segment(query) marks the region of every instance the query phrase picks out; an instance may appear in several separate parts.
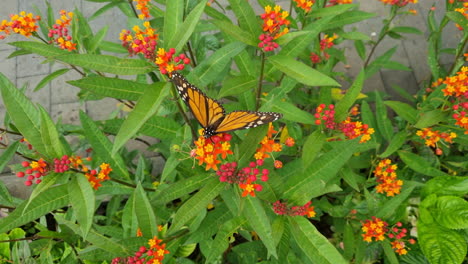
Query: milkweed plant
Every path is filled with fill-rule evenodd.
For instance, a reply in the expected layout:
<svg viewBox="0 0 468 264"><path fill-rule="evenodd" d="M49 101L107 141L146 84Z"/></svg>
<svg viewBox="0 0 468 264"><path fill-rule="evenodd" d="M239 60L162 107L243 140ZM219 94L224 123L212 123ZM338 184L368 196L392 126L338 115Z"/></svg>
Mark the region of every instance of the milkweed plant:
<svg viewBox="0 0 468 264"><path fill-rule="evenodd" d="M385 17L380 23L381 29L373 37L360 32L354 24L369 21L378 14L363 11L351 0L297 0L276 2L269 0L228 0L223 3L213 0L164 1L160 0L88 0L105 4L90 17L86 17L78 10L56 10L46 1L43 9L27 10L1 19L0 40L16 48L9 58L32 54L55 66L56 70L42 80L35 90L68 72L77 73L67 84L81 89L77 95L81 101L114 98L120 115L113 115L104 120L94 120L82 110L79 114L80 125L67 124L53 119L43 106L32 102L21 89L0 72L0 91L6 113L0 128L0 171L11 171L33 192L26 201L12 196L0 180L0 258L3 263L431 263L463 263L467 262L468 212L468 161L466 157L468 138L468 50L468 2L454 0L440 1L424 13L416 12L417 0L379 0ZM427 66L430 72L413 95L404 87L395 87L396 98L382 91L375 91L367 80L384 68L405 71L412 69L392 60L396 47L379 54L375 52L385 40L401 41L424 33L412 26L396 26L406 16L425 16L427 23L427 56L416 63ZM272 124L255 120L255 126L235 122L251 122L240 118L232 121L236 131L218 133L219 123L213 116L225 118L227 113L238 110L270 113ZM116 34L109 34L106 27L92 31L93 19L117 8L128 27ZM175 72L203 92L182 94L170 79ZM446 32L455 30L460 33L451 37L459 41L454 47L446 47ZM349 65L360 71L352 77L338 65ZM136 140L146 145L145 151L130 148ZM164 162L156 166L147 153L159 156ZM346 61L348 51L357 54L357 61ZM441 55L452 57L451 64L441 64ZM435 17L436 8L445 10L442 17ZM191 100L184 105L179 93ZM205 135L207 125L215 135ZM21 35L13 41L10 35Z"/></svg>

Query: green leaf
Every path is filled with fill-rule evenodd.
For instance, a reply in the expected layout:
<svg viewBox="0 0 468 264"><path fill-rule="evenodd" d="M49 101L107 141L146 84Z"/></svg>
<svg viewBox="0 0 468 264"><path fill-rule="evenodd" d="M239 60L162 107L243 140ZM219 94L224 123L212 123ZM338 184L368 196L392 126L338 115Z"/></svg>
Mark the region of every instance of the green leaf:
<svg viewBox="0 0 468 264"><path fill-rule="evenodd" d="M407 131L405 130L403 130L394 135L389 144L384 152L378 155L381 158L385 158L389 156L401 148L406 141L407 137Z"/></svg>
<svg viewBox="0 0 468 264"><path fill-rule="evenodd" d="M104 40L99 43L99 49L102 49L100 50L114 53L127 54L128 52L128 50L123 47L120 43L116 43Z"/></svg>
<svg viewBox="0 0 468 264"><path fill-rule="evenodd" d="M359 40L355 40L357 41L354 41L354 45L357 53L362 60L366 59L366 49L363 41Z"/></svg>
<svg viewBox="0 0 468 264"><path fill-rule="evenodd" d="M303 167L305 167L311 163L317 156L320 152L322 148L326 141L326 135L321 131L317 129L310 135L309 135L305 141L303 148L302 157L302 163Z"/></svg>
<svg viewBox="0 0 468 264"><path fill-rule="evenodd" d="M16 42L11 42L7 44L32 52L31 53L46 57L55 57L63 55L69 54L69 52L53 46L48 44L40 43L42 42L30 41L20 41Z"/></svg>
<svg viewBox="0 0 468 264"><path fill-rule="evenodd" d="M52 120L46 111L42 106L38 105L39 111L41 115L41 133L42 141L46 146L46 153L42 153L51 159L54 158L59 158L63 156L65 152L56 127Z"/></svg>
<svg viewBox="0 0 468 264"><path fill-rule="evenodd" d="M228 0L233 11L237 18L239 24L241 28L249 33L249 35L255 37L260 35L261 31L261 27L254 10L250 4L245 4L244 0Z"/></svg>
<svg viewBox="0 0 468 264"><path fill-rule="evenodd" d="M197 83L202 86L206 86L208 84L213 80L219 77L219 74L224 70L226 66L230 64L233 57L240 53L241 51L245 49L245 44L238 42L233 42L224 46L213 53L210 57L206 59L197 66L187 77L190 79L197 80L196 84Z"/></svg>
<svg viewBox="0 0 468 264"><path fill-rule="evenodd" d="M39 153L47 153L46 148L42 140L40 125L40 114L29 99L22 93L0 72L0 90L3 98L3 102L10 117L19 131Z"/></svg>
<svg viewBox="0 0 468 264"><path fill-rule="evenodd" d="M74 174L72 178L68 185L68 190L71 204L73 208L73 211L79 225L81 231L81 235L86 239L87 235L89 232L93 223L93 219L95 208L95 197L94 192L89 182L84 175L80 174Z"/></svg>
<svg viewBox="0 0 468 264"><path fill-rule="evenodd" d="M439 54L437 51L437 44L439 40L434 36L429 38L428 45L428 53L427 62L432 75L435 81L439 78L440 67L439 62Z"/></svg>
<svg viewBox="0 0 468 264"><path fill-rule="evenodd" d="M100 45L107 33L109 26L104 26L106 27L101 28L90 41L88 49L88 53L96 53L96 51Z"/></svg>
<svg viewBox="0 0 468 264"><path fill-rule="evenodd" d="M19 141L15 141L15 142L11 144L4 150L2 152L0 156L0 173L4 171L3 170L5 167L14 156L17 150L20 143Z"/></svg>
<svg viewBox="0 0 468 264"><path fill-rule="evenodd" d="M276 68L301 83L312 86L341 86L333 79L324 74L297 60L292 57L286 56L276 55L274 56L268 57L268 62L272 63Z"/></svg>
<svg viewBox="0 0 468 264"><path fill-rule="evenodd" d="M398 258L397 258L395 253L389 241L390 240L384 240L382 244L384 251L385 257L386 255L386 260L391 264L399 264Z"/></svg>
<svg viewBox="0 0 468 264"><path fill-rule="evenodd" d="M431 194L436 194L440 196L445 195L455 195L462 196L468 193L468 177L448 176L444 177L437 177L430 180L426 182L422 190L422 197L425 197Z"/></svg>
<svg viewBox="0 0 468 264"><path fill-rule="evenodd" d="M340 122L346 119L347 116L350 108L353 106L362 89L363 84L364 80L365 72L362 70L357 76L351 87L346 91L346 93L342 99L337 103L336 102L335 113L335 118L336 122Z"/></svg>
<svg viewBox="0 0 468 264"><path fill-rule="evenodd" d="M436 264L462 263L467 254L467 244L463 234L461 232L449 229L434 223L427 224L422 221L418 221L417 227L418 229L418 242L424 254L431 264Z"/></svg>
<svg viewBox="0 0 468 264"><path fill-rule="evenodd" d="M222 224L218 231L210 249L209 255L206 258L206 263L212 263L220 256L225 252L229 245L229 241L233 234L239 230L246 221L245 217L241 217L237 216L223 223Z"/></svg>
<svg viewBox="0 0 468 264"><path fill-rule="evenodd" d="M101 15L110 10L114 7L121 4L123 2L118 1L114 1L107 4L100 8L89 17L88 20L89 22L97 18ZM101 1L104 2L106 1Z"/></svg>
<svg viewBox="0 0 468 264"><path fill-rule="evenodd" d="M372 63L370 63L366 69L366 78L364 79L368 79L371 77L381 69L390 59L396 51L397 50L397 46L395 46L387 51L383 54L375 59Z"/></svg>
<svg viewBox="0 0 468 264"><path fill-rule="evenodd" d="M403 186L403 191L389 200L384 203L379 209L375 215L380 218L386 219L390 217L395 214L396 210L406 201L416 186L416 184L412 182L405 182Z"/></svg>
<svg viewBox="0 0 468 264"><path fill-rule="evenodd" d="M416 98L407 91L406 88L404 88L398 85L394 84L390 87L395 91L402 97L410 102L414 103L416 102Z"/></svg>
<svg viewBox="0 0 468 264"><path fill-rule="evenodd" d="M129 80L120 79L116 78L112 78L99 76L91 76L76 80L68 81L70 84L92 93L106 97L110 97L118 99L130 100L135 101L139 99L146 89L152 85Z"/></svg>
<svg viewBox="0 0 468 264"><path fill-rule="evenodd" d="M329 241L326 237L322 235L310 221L303 217L292 217L288 219L290 223L291 232L296 241L296 243L302 251L308 263L335 264L348 263L333 245Z"/></svg>
<svg viewBox="0 0 468 264"><path fill-rule="evenodd" d="M229 78L225 80L221 89L219 92L218 97L219 98L225 97L231 95L238 95L247 91L252 90L252 92L258 82L256 78L249 76L241 75L243 76L233 77Z"/></svg>
<svg viewBox="0 0 468 264"><path fill-rule="evenodd" d="M280 100L279 98L272 103L272 111L278 112L283 114L283 118L288 120L290 121L297 122L305 124L313 124L314 122L314 118L310 113L298 108L297 106L289 102Z"/></svg>
<svg viewBox="0 0 468 264"><path fill-rule="evenodd" d="M268 250L268 254L273 256L277 258L276 246L273 239L273 231L268 217L266 213L264 208L258 199L251 197L246 197L242 214L245 216L249 224L259 236L262 242Z"/></svg>
<svg viewBox="0 0 468 264"><path fill-rule="evenodd" d="M322 31L328 30L331 29L338 28L352 24L360 21L367 20L377 15L373 13L368 13L363 11L355 10L351 10L336 16L333 20L326 24L322 29Z"/></svg>
<svg viewBox="0 0 468 264"><path fill-rule="evenodd" d="M241 42L251 46L257 46L257 41L255 37L251 35L250 34L250 33L233 24L229 21L223 20L211 20L210 22L214 24L215 25L226 34L230 35L231 36L235 39Z"/></svg>
<svg viewBox="0 0 468 264"><path fill-rule="evenodd" d="M354 140L349 140L345 142L335 142L334 147L304 168L302 172L292 175L285 184L284 197L298 204L304 204L312 198L322 194L325 189L325 184L335 178L338 172L356 150L358 144L356 139Z"/></svg>
<svg viewBox="0 0 468 264"><path fill-rule="evenodd" d="M255 152L256 152L256 148L261 141L265 136L267 133L268 125L264 126L262 126L251 129L248 131L247 135L242 142L239 147L239 149L238 153L240 153L238 160L239 167L245 167L248 163L253 157Z"/></svg>
<svg viewBox="0 0 468 264"><path fill-rule="evenodd" d="M119 178L128 178L129 176L128 171L122 158L118 153L112 155L112 144L109 140L96 125L84 112L80 111L80 118L83 128L85 137L87 138L95 153L105 162L110 164L113 171L112 173L119 176Z"/></svg>
<svg viewBox="0 0 468 264"><path fill-rule="evenodd" d="M448 114L438 109L437 109L421 113L417 122L414 126L420 129L430 127L439 123L446 120L448 116Z"/></svg>
<svg viewBox="0 0 468 264"><path fill-rule="evenodd" d="M125 75L144 74L153 71L156 67L144 60L134 59L123 59L113 56L108 55L88 54L68 54L56 57L57 60L73 65L96 71L109 73L121 75Z"/></svg>
<svg viewBox="0 0 468 264"><path fill-rule="evenodd" d="M344 226L343 238L344 252L344 256L347 261L351 260L353 256L356 249L356 241L353 228L351 224L352 223L346 222Z"/></svg>
<svg viewBox="0 0 468 264"><path fill-rule="evenodd" d="M201 189L189 199L178 209L173 218L172 225L168 231L168 234L172 234L177 231L179 231L186 223L197 215L203 210L205 210L207 205L225 188L225 184L221 182L216 178L212 178L205 182L205 186Z"/></svg>
<svg viewBox="0 0 468 264"><path fill-rule="evenodd" d="M197 190L205 184L212 176L209 174L199 174L176 182L170 185L162 190L158 190L157 194L151 199L151 204L165 204L189 194Z"/></svg>
<svg viewBox="0 0 468 264"><path fill-rule="evenodd" d="M145 90L144 95L140 97L134 108L122 125L114 141L113 148L111 153L114 154L132 137L133 137L149 118L156 113L164 99L166 98L170 88L170 83L159 83L155 86L150 86Z"/></svg>
<svg viewBox="0 0 468 264"><path fill-rule="evenodd" d="M147 196L147 195L142 186L139 182L137 186L134 193L133 205L136 217L138 223L138 227L141 229L142 233L145 237L152 237L158 234L156 217L152 207Z"/></svg>
<svg viewBox="0 0 468 264"><path fill-rule="evenodd" d="M30 202L29 207L30 209L22 213L25 207L30 201L25 201L6 217L1 219L0 220L0 233L6 232L16 227L21 226L28 223L33 221L42 216L54 210L59 209L65 206L69 203L69 197L66 185L59 185L51 188L46 191L41 193Z"/></svg>
<svg viewBox="0 0 468 264"><path fill-rule="evenodd" d="M430 163L420 156L416 154L410 152L404 151L400 150L402 151L398 151L398 154L402 160L407 166L413 170L422 174L435 177L442 176L449 176L449 175L433 167Z"/></svg>
<svg viewBox="0 0 468 264"><path fill-rule="evenodd" d="M355 40L367 41L371 40L371 39L368 35L358 31L352 31L350 32L345 32L344 34L340 34L340 37L343 37L344 39Z"/></svg>
<svg viewBox="0 0 468 264"><path fill-rule="evenodd" d="M358 7L358 5L354 4L348 4L344 5L341 5L329 6L322 8L318 8L309 14L307 14L307 17L315 18L332 17L348 12L348 10L353 9Z"/></svg>
<svg viewBox="0 0 468 264"><path fill-rule="evenodd" d="M376 93L376 122L377 120L378 129L380 133L383 137L385 139L388 141L390 140L393 134L393 127L391 122L389 118L388 117L387 110L380 96L380 93Z"/></svg>
<svg viewBox="0 0 468 264"><path fill-rule="evenodd" d="M175 48L176 51L181 51L186 43L189 39L193 32L200 19L200 18L203 13L204 9L206 6L207 0L201 0L195 7L186 18L182 25L178 26L175 30L172 38L167 38L168 40L166 48ZM175 2L180 2L178 1L172 1Z"/></svg>
<svg viewBox="0 0 468 264"><path fill-rule="evenodd" d="M458 197L448 196L444 196L437 199L436 208L437 212L434 216L438 223L447 228L452 229L464 229L468 228L468 202L462 198Z"/></svg>
<svg viewBox="0 0 468 264"><path fill-rule="evenodd" d="M384 101L384 104L388 106L394 111L402 118L408 122L412 124L415 124L417 120L417 110L415 109L411 106L405 103L397 101Z"/></svg>
<svg viewBox="0 0 468 264"><path fill-rule="evenodd" d="M60 69L50 74L45 77L38 83L34 89L34 92L38 91L46 85L56 78L68 72L70 70L68 69Z"/></svg>
<svg viewBox="0 0 468 264"><path fill-rule="evenodd" d="M164 25L163 32L164 40L173 40L174 36L178 29L182 28L183 19L184 11L184 5L183 1L168 1L164 4L166 4L164 19ZM169 45L167 48L174 47Z"/></svg>

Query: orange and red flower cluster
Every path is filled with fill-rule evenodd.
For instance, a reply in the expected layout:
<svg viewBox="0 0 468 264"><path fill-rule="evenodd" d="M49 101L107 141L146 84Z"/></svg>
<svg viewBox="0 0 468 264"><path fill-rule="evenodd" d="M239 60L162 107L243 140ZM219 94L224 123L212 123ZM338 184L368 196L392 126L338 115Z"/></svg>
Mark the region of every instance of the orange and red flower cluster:
<svg viewBox="0 0 468 264"><path fill-rule="evenodd" d="M327 7L333 6L341 4L351 4L352 2L352 0L330 0L326 6Z"/></svg>
<svg viewBox="0 0 468 264"><path fill-rule="evenodd" d="M384 159L379 162L377 166L373 172L376 178L376 181L379 183L376 188L377 193L383 193L385 192L387 196L395 196L395 194L399 194L401 190L401 186L403 185L403 181L398 179L396 174L397 164L391 164L391 159Z"/></svg>
<svg viewBox="0 0 468 264"><path fill-rule="evenodd" d="M156 57L155 53L157 42L159 36L151 26L150 22L146 21L142 24L146 29L142 29L138 26L134 26L133 29L134 35L128 30L123 30L120 34L120 40L122 41L122 45L127 49L130 55L141 54L146 58L152 61L154 61Z"/></svg>
<svg viewBox="0 0 468 264"><path fill-rule="evenodd" d="M290 207L287 202L283 202L279 200L274 203L273 204L273 209L275 213L279 215L298 216L306 216L309 218L315 217L316 213L314 210L314 206L311 206L311 201L307 202L305 205L301 206L292 206Z"/></svg>
<svg viewBox="0 0 468 264"><path fill-rule="evenodd" d="M407 236L407 230L404 228L400 228L403 224L400 222L396 223L394 227L388 229L388 223L374 216L373 215L372 220L367 220L362 223L362 230L365 234L362 234L364 241L368 242L372 242L372 237L377 241L383 241L387 235L389 239L396 239L391 242L392 247L397 254L402 255L407 254L407 250L405 247L405 243L403 238ZM409 239L408 241L410 244L414 244L417 242L413 239Z"/></svg>
<svg viewBox="0 0 468 264"><path fill-rule="evenodd" d="M221 159L226 159L228 154L234 154L231 150L231 146L229 141L232 139L232 136L228 134L219 134L211 137L207 139L201 135L195 143L196 147L195 152L195 158L199 160L199 165L206 164L206 170L212 169L216 171L218 170L217 164L222 162L218 159L221 154Z"/></svg>
<svg viewBox="0 0 468 264"><path fill-rule="evenodd" d="M109 175L112 170L110 167L110 165L106 163L102 163L100 166L101 171L97 171L93 169L88 172L84 173L86 177L90 183L91 187L92 187L96 190L100 187L102 186L102 182L110 179Z"/></svg>
<svg viewBox="0 0 468 264"><path fill-rule="evenodd" d="M257 46L265 51L265 52L272 51L279 47L279 46L274 40L289 32L288 26L290 23L290 21L286 19L290 14L286 11L282 11L280 6L276 5L273 10L268 4L265 8L265 13L261 14L261 19L263 19L263 24L262 28L265 33L261 34L259 37L260 42Z"/></svg>
<svg viewBox="0 0 468 264"><path fill-rule="evenodd" d="M358 121L351 121L351 117L347 117L344 121L336 124L335 117L334 105L330 104L328 107L324 104L320 104L316 109L316 113L314 115L315 119L315 124L320 125L324 122L327 129L331 130L335 130L339 131L344 134L345 137L350 140L361 136L359 143L363 143L368 141L372 138L369 136L375 132L373 128L369 128L367 124L363 124L362 122Z"/></svg>
<svg viewBox="0 0 468 264"><path fill-rule="evenodd" d="M250 162L249 166L241 169L237 171L237 163L235 162L227 163L220 166L220 170L218 170L216 174L218 175L221 182L226 182L232 184L238 184L241 189L243 190L242 197L249 195L255 198L255 191L260 192L263 186L255 182L259 179L264 182L268 181L269 170L265 168L260 171L260 168L263 164L263 160L258 160L255 162Z"/></svg>
<svg viewBox="0 0 468 264"><path fill-rule="evenodd" d="M260 147L256 150L254 157L257 160L262 160L271 156L268 153L276 152L280 152L282 150L282 146L280 143L276 143L273 137L273 134L279 132L274 130L272 123L269 123L269 126L267 134L260 143Z"/></svg>
<svg viewBox="0 0 468 264"><path fill-rule="evenodd" d="M160 243L163 241L155 237L149 240L148 243L149 247L141 246L139 250L135 254L135 255L131 257L121 258L114 258L111 263L113 264L128 263L142 263L161 264L164 259L165 255L171 253L165 249L166 245L165 243Z"/></svg>
<svg viewBox="0 0 468 264"><path fill-rule="evenodd" d="M465 130L464 134L468 134L468 101L467 101L457 104L453 105L454 114L452 116L456 121L455 125L457 125L464 129L466 129Z"/></svg>
<svg viewBox="0 0 468 264"><path fill-rule="evenodd" d="M180 54L179 56L173 57L176 52L174 48L170 48L168 52L164 51L166 50L162 48L159 48L157 53L157 57L155 61L155 62L159 67L161 73L163 74L167 74L177 70L183 70L185 67L185 65L190 64L190 59L185 56L185 54Z"/></svg>
<svg viewBox="0 0 468 264"><path fill-rule="evenodd" d="M7 36L13 33L22 35L28 37L32 35L32 33L37 31L38 27L37 22L41 19L39 16L35 16L31 13L25 14L27 13L23 11L17 14L10 15L10 21L4 20L0 23L0 33L2 33L5 35L0 35L0 39L4 39Z"/></svg>
<svg viewBox="0 0 468 264"><path fill-rule="evenodd" d="M136 9L139 10L140 10L141 14L138 15L139 19L141 19L150 18L149 7L148 9L148 4L150 0L133 0L133 2L137 2Z"/></svg>
<svg viewBox="0 0 468 264"><path fill-rule="evenodd" d="M320 50L322 53L322 58L319 54L312 52L311 51L310 58L312 62L312 63L316 64L321 62L323 56L324 60L328 60L330 56L326 51L328 49L329 49L334 46L334 45L333 41L337 39L339 35L333 34L332 38L327 35L326 34L322 40L321 40L319 44L320 46Z"/></svg>
<svg viewBox="0 0 468 264"><path fill-rule="evenodd" d="M296 2L297 7L301 8L302 9L306 12L312 11L311 10L312 6L314 3L313 1L307 0L294 0L292 1Z"/></svg>
<svg viewBox="0 0 468 264"><path fill-rule="evenodd" d="M444 132L437 131L439 130L434 131L430 128L423 128L422 130L418 130L415 134L422 138L421 139L425 140L425 144L428 146L436 149L436 153L437 155L441 155L443 150L438 147L438 142L442 139L446 142L450 144L453 143L453 139L457 137L456 133L452 132L448 133Z"/></svg>
<svg viewBox="0 0 468 264"><path fill-rule="evenodd" d="M64 10L60 11L61 18L56 20L56 24L53 25L53 29L49 30L48 36L51 40L50 39L49 43L55 43L62 49L66 49L69 51L75 50L77 44L72 42L72 36L69 35L68 27L70 26L73 16L73 12L67 12Z"/></svg>
<svg viewBox="0 0 468 264"><path fill-rule="evenodd" d="M385 4L394 5L401 7L403 7L409 4L409 3L413 3L414 4L418 2L418 0L379 0Z"/></svg>
<svg viewBox="0 0 468 264"><path fill-rule="evenodd" d="M16 175L21 178L27 175L27 176L26 180L24 184L27 186L31 186L33 183L33 180L36 179L34 183L39 184L42 180L40 179L41 177L46 175L49 171L49 167L46 161L45 162L42 158L37 161L27 162L29 161L24 161L21 163L22 167L27 168L24 172L22 171L17 172Z"/></svg>

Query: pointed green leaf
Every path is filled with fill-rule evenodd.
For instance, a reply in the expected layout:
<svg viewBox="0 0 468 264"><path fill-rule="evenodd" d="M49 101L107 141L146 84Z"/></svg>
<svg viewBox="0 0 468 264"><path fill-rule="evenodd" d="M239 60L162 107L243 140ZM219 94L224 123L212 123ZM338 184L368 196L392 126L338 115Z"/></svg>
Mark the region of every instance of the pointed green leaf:
<svg viewBox="0 0 468 264"><path fill-rule="evenodd" d="M388 261L389 264L399 264L398 258L397 258L395 253L389 241L388 240L384 240L382 244L384 251L385 256Z"/></svg>
<svg viewBox="0 0 468 264"><path fill-rule="evenodd" d="M397 45L375 59L367 66L366 71L366 79L368 79L371 77L381 69L385 63L387 63L396 51L397 49Z"/></svg>
<svg viewBox="0 0 468 264"><path fill-rule="evenodd" d="M107 33L109 26L105 26L99 30L91 40L89 44L88 50L88 53L96 53L96 51L100 45Z"/></svg>
<svg viewBox="0 0 468 264"><path fill-rule="evenodd" d="M168 41L166 48L175 48L176 52L181 52L184 46L189 39L199 21L204 9L206 6L207 0L201 0L195 7L187 16L183 24L176 28L172 37ZM172 2L178 2L177 0Z"/></svg>
<svg viewBox="0 0 468 264"><path fill-rule="evenodd" d="M223 223L217 233L208 256L206 258L206 263L211 263L215 260L225 252L229 245L229 241L233 234L239 230L246 221L247 220L243 217L238 216L231 219Z"/></svg>
<svg viewBox="0 0 468 264"><path fill-rule="evenodd" d="M229 78L224 82L222 87L220 91L219 90L218 98L227 97L225 96L234 95L238 95L244 92L251 90L253 91L253 88L255 88L257 81L254 77L250 76L240 76L236 77L233 77Z"/></svg>
<svg viewBox="0 0 468 264"><path fill-rule="evenodd" d="M378 217L385 219L390 217L395 214L395 212L408 198L416 186L417 185L413 182L405 182L403 187L403 191L399 194L395 196L391 199L386 202L381 206L380 205L379 209L375 215Z"/></svg>
<svg viewBox="0 0 468 264"><path fill-rule="evenodd" d="M268 217L263 206L257 198L250 197L246 197L244 205L243 214L247 219L249 224L259 236L262 242L268 250L268 255L271 255L277 258L276 246L273 239L273 231Z"/></svg>
<svg viewBox="0 0 468 264"><path fill-rule="evenodd" d="M90 230L93 223L93 219L95 208L95 197L94 192L89 182L84 175L80 174L74 174L68 186L68 190L70 198L70 202L73 208L75 216L79 225L81 231L81 235L86 239L87 235Z"/></svg>
<svg viewBox="0 0 468 264"><path fill-rule="evenodd" d="M378 155L381 158L385 158L389 156L401 148L406 141L407 137L407 131L403 130L395 134L391 140L389 144L384 152Z"/></svg>
<svg viewBox="0 0 468 264"><path fill-rule="evenodd" d="M312 86L341 86L335 80L322 73L299 61L298 61L292 57L286 56L277 55L268 57L268 62L272 63L276 68L301 83Z"/></svg>
<svg viewBox="0 0 468 264"><path fill-rule="evenodd" d="M29 207L36 197L40 194L49 189L50 189L51 186L55 185L59 176L59 175L63 177L63 176L54 172L47 174L47 177L43 177L43 178L40 184L36 186L32 192L29 198L27 203L24 206L23 213L30 209Z"/></svg>
<svg viewBox="0 0 468 264"><path fill-rule="evenodd" d="M150 86L145 90L144 95L140 97L134 108L122 125L114 141L112 152L114 154L132 137L133 137L149 118L154 115L161 105L162 101L167 97L170 87L170 83L159 83L154 86Z"/></svg>
<svg viewBox="0 0 468 264"><path fill-rule="evenodd" d="M14 228L28 223L33 221L42 216L54 210L59 209L69 204L69 197L66 185L59 185L51 188L35 197L29 205L29 209L22 213L25 207L30 201L25 201L19 206L11 213L7 217L0 219L0 233L6 232Z"/></svg>
<svg viewBox="0 0 468 264"><path fill-rule="evenodd" d="M115 78L104 77L100 76L90 76L77 80L67 81L72 85L73 85L82 89L102 96L135 101L139 99L144 92L150 85L134 81Z"/></svg>
<svg viewBox="0 0 468 264"><path fill-rule="evenodd" d="M367 20L371 18L376 16L376 14L374 13L370 13L358 10L351 10L336 16L333 20L326 24L322 30L326 31L325 30L337 28L352 24L360 21Z"/></svg>
<svg viewBox="0 0 468 264"><path fill-rule="evenodd" d="M255 37L251 35L250 34L250 33L246 31L231 23L233 22L222 20L211 20L213 21L209 21L215 25L226 34L231 36L235 39L241 42L251 46L257 46L257 41Z"/></svg>
<svg viewBox="0 0 468 264"><path fill-rule="evenodd" d="M443 227L434 223L427 224L421 221L418 221L418 242L425 256L430 263L437 263L441 264L450 263L462 263L467 254L467 245L466 240L461 232Z"/></svg>
<svg viewBox="0 0 468 264"><path fill-rule="evenodd" d="M242 0L229 0L230 6L232 10L236 16L239 24L242 29L248 32L249 35L254 37L259 36L261 32L261 28L259 22L255 13L251 5L246 3Z"/></svg>
<svg viewBox="0 0 468 264"><path fill-rule="evenodd" d="M326 237L322 235L310 221L303 217L293 217L289 218L291 232L296 241L296 243L301 249L309 263L334 264L348 263L333 245L329 241Z"/></svg>
<svg viewBox="0 0 468 264"><path fill-rule="evenodd" d="M437 124L447 119L448 115L447 113L437 109L421 113L417 122L414 126L420 129L429 127Z"/></svg>
<svg viewBox="0 0 468 264"><path fill-rule="evenodd" d="M174 215L172 225L168 231L168 234L171 234L175 232L180 230L184 225L198 214L203 210L205 210L207 205L225 188L225 183L221 182L216 178L212 178L205 182L205 186L201 189L183 204Z"/></svg>
<svg viewBox="0 0 468 264"><path fill-rule="evenodd" d="M184 11L184 1L167 1L165 10L164 19L164 25L163 32L164 40L172 40L177 30L178 29L182 28L183 19ZM168 46L167 48L174 47L172 46Z"/></svg>
<svg viewBox="0 0 468 264"><path fill-rule="evenodd" d="M378 129L380 133L383 137L385 139L388 141L390 140L393 134L393 127L391 122L388 116L386 107L384 104L380 95L377 91L376 96L376 111L375 109L376 118Z"/></svg>
<svg viewBox="0 0 468 264"><path fill-rule="evenodd" d="M305 124L314 124L314 119L313 115L308 112L298 108L297 106L289 102L278 99L273 102L272 111L278 112L283 114L283 118L290 121L297 122Z"/></svg>
<svg viewBox="0 0 468 264"><path fill-rule="evenodd" d="M402 151L398 151L398 154L404 163L410 168L415 171L423 174L426 175L435 177L440 176L449 176L449 175L433 167L432 166L429 162L422 157L416 154L401 150Z"/></svg>
<svg viewBox="0 0 468 264"><path fill-rule="evenodd" d="M197 175L181 180L177 181L161 191L158 190L157 194L151 199L151 204L155 203L160 204L165 204L189 194L197 190L205 184L212 176L209 174L201 174Z"/></svg>
<svg viewBox="0 0 468 264"><path fill-rule="evenodd" d="M354 140L348 140L345 142L336 142L333 149L329 151L312 162L309 166L304 168L302 172L292 175L285 185L284 197L298 204L304 204L312 198L321 194L325 189L326 183L335 178L338 172L356 150L358 143L356 139Z"/></svg>
<svg viewBox="0 0 468 264"><path fill-rule="evenodd" d="M119 176L119 178L128 178L129 176L128 171L122 158L118 153L112 155L112 144L108 138L104 135L100 129L84 112L80 111L80 118L84 131L85 136L88 140L96 154L98 156L105 162L110 164L113 171L112 173Z"/></svg>
<svg viewBox="0 0 468 264"><path fill-rule="evenodd" d="M142 183L138 183L137 187L134 194L135 198L133 202L134 202L134 206L138 225L142 232L145 237L152 237L158 234L156 216L155 218L155 213L141 184Z"/></svg>
<svg viewBox="0 0 468 264"><path fill-rule="evenodd" d="M391 28L391 31L401 33L412 34L416 34L420 35L423 33L418 28L406 26L397 26L399 27L395 27Z"/></svg>
<svg viewBox="0 0 468 264"><path fill-rule="evenodd" d="M309 165L316 157L320 152L326 140L326 135L321 131L317 129L310 135L309 135L305 141L303 149L302 158L302 163L303 167L305 167Z"/></svg>
<svg viewBox="0 0 468 264"><path fill-rule="evenodd" d="M46 85L56 78L68 72L71 69L60 69L50 74L45 77L38 83L34 89L34 93L35 92L39 90Z"/></svg>
<svg viewBox="0 0 468 264"><path fill-rule="evenodd" d="M73 65L92 70L109 73L121 75L125 75L144 74L153 71L156 67L144 60L134 59L123 59L113 56L108 55L88 54L68 54L56 57L57 60Z"/></svg>
<svg viewBox="0 0 468 264"><path fill-rule="evenodd" d="M390 107L394 111L402 118L412 124L415 124L417 119L417 111L411 106L405 103L397 101L385 101L384 104Z"/></svg>
<svg viewBox="0 0 468 264"><path fill-rule="evenodd" d="M0 72L0 90L3 98L3 102L7 110L10 117L19 131L39 153L46 153L46 147L42 140L40 126L40 114L29 99L22 93Z"/></svg>
<svg viewBox="0 0 468 264"><path fill-rule="evenodd" d="M38 105L39 110L41 115L41 132L42 142L47 146L45 155L46 154L48 158L52 159L53 158L60 158L65 154L64 149L60 140L58 132L56 127L52 120L46 111L42 106Z"/></svg>
<svg viewBox="0 0 468 264"><path fill-rule="evenodd" d="M17 42L13 42L7 43L10 45L32 52L32 53L46 57L57 57L57 56L69 54L69 52L67 51L51 45L40 42L32 41L19 41Z"/></svg>
<svg viewBox="0 0 468 264"><path fill-rule="evenodd" d="M224 70L227 65L231 63L232 58L238 54L245 49L245 44L238 42L232 42L219 49L215 52L208 58L199 64L187 77L191 79L197 80L198 85L205 86L213 80L219 77L219 74Z"/></svg>
<svg viewBox="0 0 468 264"><path fill-rule="evenodd" d="M421 193L423 198L431 194L436 194L440 196L445 195L455 195L460 196L465 195L468 191L468 177L448 176L443 177L437 177L430 180L426 182L423 188Z"/></svg>
<svg viewBox="0 0 468 264"><path fill-rule="evenodd" d="M339 122L343 121L347 117L349 110L354 104L362 89L365 74L363 70L357 75L357 76L351 87L347 90L343 98L336 104L335 111L335 119L338 123Z"/></svg>
<svg viewBox="0 0 468 264"><path fill-rule="evenodd" d="M16 150L17 150L20 143L19 141L15 141L15 142L11 144L1 153L0 158L0 173L4 171L3 170L5 167L13 157L15 154Z"/></svg>
<svg viewBox="0 0 468 264"><path fill-rule="evenodd" d="M253 157L256 150L259 145L258 145L261 141L266 135L267 133L268 125L264 125L266 126L262 126L254 128L249 130L246 136L242 142L239 147L239 151L240 155L238 159L238 163L241 168L247 164Z"/></svg>

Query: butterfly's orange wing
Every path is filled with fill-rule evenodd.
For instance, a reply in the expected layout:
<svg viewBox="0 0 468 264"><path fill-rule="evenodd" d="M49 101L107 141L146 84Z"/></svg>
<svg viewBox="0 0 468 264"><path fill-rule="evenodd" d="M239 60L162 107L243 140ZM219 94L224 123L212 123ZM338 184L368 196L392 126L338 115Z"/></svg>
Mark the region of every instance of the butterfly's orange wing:
<svg viewBox="0 0 468 264"><path fill-rule="evenodd" d="M204 129L205 128L215 123L225 116L225 111L221 104L217 101L207 96L200 90L196 87L188 82L183 76L177 73L173 73L171 77L172 80L175 84L178 92L182 99L190 109L194 116Z"/></svg>
<svg viewBox="0 0 468 264"><path fill-rule="evenodd" d="M279 113L269 112L265 112L243 111L235 111L226 115L224 119L217 126L215 132L220 133L232 131L240 129L246 129L269 123L277 120L283 116Z"/></svg>

